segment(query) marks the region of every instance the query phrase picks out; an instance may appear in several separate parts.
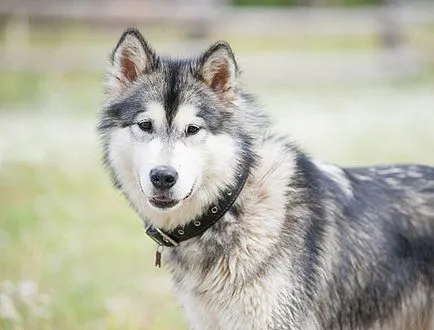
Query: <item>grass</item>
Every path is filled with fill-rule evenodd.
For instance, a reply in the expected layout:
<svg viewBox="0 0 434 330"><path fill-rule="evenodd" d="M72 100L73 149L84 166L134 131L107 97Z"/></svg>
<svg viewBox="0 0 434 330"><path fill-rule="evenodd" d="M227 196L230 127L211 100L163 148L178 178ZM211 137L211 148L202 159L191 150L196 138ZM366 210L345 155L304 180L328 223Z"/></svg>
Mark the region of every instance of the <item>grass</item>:
<svg viewBox="0 0 434 330"><path fill-rule="evenodd" d="M54 74L25 72L19 71L0 70L0 111L5 109L16 108L39 107L47 111L51 110L56 113L63 112L78 114L88 113L93 112L100 107L102 100L102 85L103 73L74 72Z"/></svg>
<svg viewBox="0 0 434 330"><path fill-rule="evenodd" d="M24 105L30 102L34 102L38 97L44 77L42 74L25 72L8 71L0 70L0 104L8 105L12 104L19 105Z"/></svg>
<svg viewBox="0 0 434 330"><path fill-rule="evenodd" d="M165 272L153 268L154 245L144 237L141 223L118 194L113 191L105 174L97 167L90 171L72 172L44 165L32 165L12 162L5 165L0 172L0 222L1 234L0 283L4 286L8 283L12 288L9 293L0 292L13 302L17 316L12 318L0 318L0 329L140 329L185 329L181 315L170 293L167 281L162 281L160 277L166 278ZM19 293L19 287L25 282L38 286L38 291L23 297ZM41 297L49 297L46 305L39 302ZM42 309L41 316L36 312L38 308Z"/></svg>

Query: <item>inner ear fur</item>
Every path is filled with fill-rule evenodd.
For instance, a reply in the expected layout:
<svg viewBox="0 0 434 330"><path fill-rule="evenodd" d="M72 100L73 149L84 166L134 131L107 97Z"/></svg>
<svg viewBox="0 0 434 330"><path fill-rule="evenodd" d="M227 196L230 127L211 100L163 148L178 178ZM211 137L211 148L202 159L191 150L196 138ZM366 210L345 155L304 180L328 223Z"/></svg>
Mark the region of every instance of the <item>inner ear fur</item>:
<svg viewBox="0 0 434 330"><path fill-rule="evenodd" d="M231 91L234 92L236 88L238 75L238 67L233 53L228 43L220 41L210 47L202 56L200 60L199 73L201 79L213 90L218 93L224 94Z"/></svg>
<svg viewBox="0 0 434 330"><path fill-rule="evenodd" d="M123 33L111 55L109 67L107 71L107 89L112 92L118 91L122 90L138 79L142 75L151 72L155 62L155 54L139 31L134 28L130 28Z"/></svg>

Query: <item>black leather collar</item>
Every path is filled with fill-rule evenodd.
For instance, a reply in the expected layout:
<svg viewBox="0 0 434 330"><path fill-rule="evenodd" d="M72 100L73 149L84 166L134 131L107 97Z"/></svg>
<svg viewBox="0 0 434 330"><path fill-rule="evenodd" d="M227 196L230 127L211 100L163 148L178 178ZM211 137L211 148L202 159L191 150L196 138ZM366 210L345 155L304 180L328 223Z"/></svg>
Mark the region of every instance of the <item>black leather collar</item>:
<svg viewBox="0 0 434 330"><path fill-rule="evenodd" d="M219 200L215 203L209 206L205 213L184 226L180 226L169 232L164 231L152 225L148 225L146 228L146 234L152 238L155 242L161 246L176 247L181 242L200 235L222 218L222 217L229 209L233 204L243 189L249 173L249 169L245 169L242 173L237 173L237 181L235 185L222 192Z"/></svg>

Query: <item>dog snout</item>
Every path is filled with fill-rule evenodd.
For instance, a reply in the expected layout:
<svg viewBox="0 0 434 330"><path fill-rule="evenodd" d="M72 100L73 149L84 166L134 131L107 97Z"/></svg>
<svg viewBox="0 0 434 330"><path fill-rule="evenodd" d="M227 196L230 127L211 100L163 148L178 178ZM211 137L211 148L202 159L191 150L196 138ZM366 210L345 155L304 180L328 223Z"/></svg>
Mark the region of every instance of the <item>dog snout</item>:
<svg viewBox="0 0 434 330"><path fill-rule="evenodd" d="M177 172L173 167L169 166L158 166L150 170L150 179L154 187L160 189L168 189L175 185L176 182L178 177L178 173Z"/></svg>

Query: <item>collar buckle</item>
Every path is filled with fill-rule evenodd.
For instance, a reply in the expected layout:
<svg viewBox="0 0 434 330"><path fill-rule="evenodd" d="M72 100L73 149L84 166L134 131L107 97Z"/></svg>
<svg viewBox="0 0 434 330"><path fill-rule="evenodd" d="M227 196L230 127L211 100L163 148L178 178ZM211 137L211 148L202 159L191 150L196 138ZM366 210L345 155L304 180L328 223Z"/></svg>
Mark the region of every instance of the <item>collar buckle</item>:
<svg viewBox="0 0 434 330"><path fill-rule="evenodd" d="M160 229L152 225L150 225L146 227L146 234L152 239L160 246L176 247L180 244L177 242L171 237L163 231Z"/></svg>

